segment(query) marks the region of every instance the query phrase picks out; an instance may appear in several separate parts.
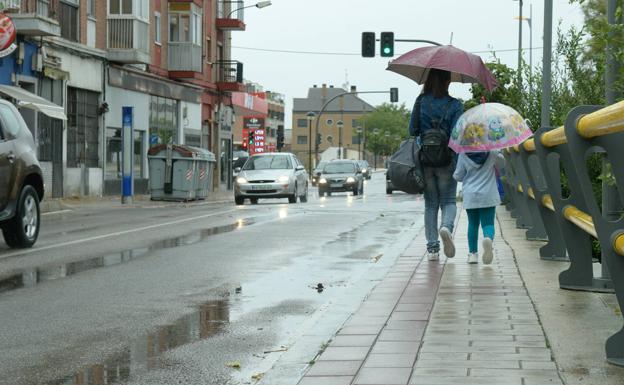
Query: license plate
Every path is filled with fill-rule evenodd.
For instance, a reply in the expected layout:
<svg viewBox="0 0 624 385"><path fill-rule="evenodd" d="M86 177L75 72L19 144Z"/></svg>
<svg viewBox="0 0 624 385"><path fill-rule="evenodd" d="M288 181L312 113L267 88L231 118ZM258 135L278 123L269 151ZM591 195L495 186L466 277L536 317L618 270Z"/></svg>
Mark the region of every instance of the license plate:
<svg viewBox="0 0 624 385"><path fill-rule="evenodd" d="M333 188L339 188L343 186L343 184L341 183L332 183L330 186Z"/></svg>
<svg viewBox="0 0 624 385"><path fill-rule="evenodd" d="M269 190L270 188L270 186L256 185L252 185L251 188L251 190L256 190L254 191L261 190Z"/></svg>

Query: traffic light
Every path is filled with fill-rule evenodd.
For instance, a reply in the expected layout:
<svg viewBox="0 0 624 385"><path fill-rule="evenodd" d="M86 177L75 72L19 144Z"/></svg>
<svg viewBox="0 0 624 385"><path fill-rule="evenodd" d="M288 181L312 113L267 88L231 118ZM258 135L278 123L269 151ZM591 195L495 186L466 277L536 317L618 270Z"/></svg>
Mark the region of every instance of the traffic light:
<svg viewBox="0 0 624 385"><path fill-rule="evenodd" d="M316 138L316 144L317 146L321 144L322 139L322 135L319 133L317 133Z"/></svg>
<svg viewBox="0 0 624 385"><path fill-rule="evenodd" d="M249 147L252 147L254 144L254 131L249 129L248 140L247 142Z"/></svg>
<svg viewBox="0 0 624 385"><path fill-rule="evenodd" d="M242 134L242 146L243 150L246 150L248 147L248 131L247 129L243 129Z"/></svg>
<svg viewBox="0 0 624 385"><path fill-rule="evenodd" d="M284 127L281 125L279 125L277 129L277 141L276 148L277 146L277 150L279 153L284 146Z"/></svg>
<svg viewBox="0 0 624 385"><path fill-rule="evenodd" d="M361 51L362 57L375 57L375 32L362 32L362 44Z"/></svg>
<svg viewBox="0 0 624 385"><path fill-rule="evenodd" d="M398 102L398 88L393 88L395 87L391 88L390 89L390 100L393 104L394 103Z"/></svg>
<svg viewBox="0 0 624 385"><path fill-rule="evenodd" d="M383 57L390 57L394 56L394 32L381 32L380 41L380 55Z"/></svg>

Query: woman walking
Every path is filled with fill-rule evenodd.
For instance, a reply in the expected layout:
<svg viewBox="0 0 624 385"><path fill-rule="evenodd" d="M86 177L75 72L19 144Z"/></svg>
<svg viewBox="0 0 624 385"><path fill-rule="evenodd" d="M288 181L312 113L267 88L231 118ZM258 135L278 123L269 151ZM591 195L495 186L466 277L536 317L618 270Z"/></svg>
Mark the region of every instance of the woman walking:
<svg viewBox="0 0 624 385"><path fill-rule="evenodd" d="M470 152L460 154L457 166L453 176L457 181L462 182L463 200L463 206L466 210L468 218L468 242L469 246L468 263L474 264L478 262L478 237L479 225L481 225L483 233L483 251L482 260L484 264L490 264L493 259L493 249L495 209L500 203L500 197L497 185L495 166L504 164L504 156L498 151L484 152Z"/></svg>
<svg viewBox="0 0 624 385"><path fill-rule="evenodd" d="M427 243L427 257L429 261L439 260L440 240L441 237L445 254L449 259L455 256L455 250L452 234L456 215L456 192L457 184L453 177L457 156L447 145L453 128L458 119L463 112L463 107L460 101L450 96L448 90L451 80L451 72L435 69L430 69L421 94L417 99L412 112L409 127L409 135L418 137L421 145L421 162L426 183L424 194L425 204L425 232ZM441 225L439 228L438 215L441 210Z"/></svg>

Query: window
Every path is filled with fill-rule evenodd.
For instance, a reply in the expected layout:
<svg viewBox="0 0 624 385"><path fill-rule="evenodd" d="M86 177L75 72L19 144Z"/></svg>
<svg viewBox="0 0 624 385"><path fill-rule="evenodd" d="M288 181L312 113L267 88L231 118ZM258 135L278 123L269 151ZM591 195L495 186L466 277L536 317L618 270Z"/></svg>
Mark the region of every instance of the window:
<svg viewBox="0 0 624 385"><path fill-rule="evenodd" d="M87 0L87 15L91 17L95 17L95 0Z"/></svg>
<svg viewBox="0 0 624 385"><path fill-rule="evenodd" d="M20 130L20 124L13 111L9 107L4 105L0 105L0 115L2 118L2 126L7 133L16 138Z"/></svg>
<svg viewBox="0 0 624 385"><path fill-rule="evenodd" d="M121 129L108 127L106 131L106 179L122 179L122 138ZM134 139L133 158L133 174L134 178L142 178L143 174L143 144L144 132L135 130L133 132Z"/></svg>
<svg viewBox="0 0 624 385"><path fill-rule="evenodd" d="M307 138L307 136L297 136L297 144L306 144L308 143Z"/></svg>
<svg viewBox="0 0 624 385"><path fill-rule="evenodd" d="M307 128L308 126L308 120L306 119L297 119L297 127L300 128Z"/></svg>
<svg viewBox="0 0 624 385"><path fill-rule="evenodd" d="M152 95L150 105L150 145L154 145L160 143L178 143L178 104L177 100L153 96Z"/></svg>
<svg viewBox="0 0 624 385"><path fill-rule="evenodd" d="M79 40L79 9L78 5L69 2L61 1L59 3L59 12L58 16L61 29L61 37L71 41L78 42Z"/></svg>
<svg viewBox="0 0 624 385"><path fill-rule="evenodd" d="M68 112L67 131L67 167L78 167L83 164L87 167L99 167L99 117L98 113L99 101L99 95L98 93L76 88L68 87L67 92L67 108Z"/></svg>
<svg viewBox="0 0 624 385"><path fill-rule="evenodd" d="M210 37L208 36L206 37L205 54L206 62L211 63L212 63L212 42Z"/></svg>
<svg viewBox="0 0 624 385"><path fill-rule="evenodd" d="M169 42L190 42L201 47L202 41L202 24L201 9L192 4L174 3L169 5Z"/></svg>
<svg viewBox="0 0 624 385"><path fill-rule="evenodd" d="M157 44L161 44L161 15L159 12L155 12L154 17L154 29L155 43Z"/></svg>
<svg viewBox="0 0 624 385"><path fill-rule="evenodd" d="M352 119L352 127L357 127L361 125L360 121L357 119Z"/></svg>
<svg viewBox="0 0 624 385"><path fill-rule="evenodd" d="M361 144L361 135L354 135L352 138L352 144Z"/></svg>
<svg viewBox="0 0 624 385"><path fill-rule="evenodd" d="M120 14L131 15L132 13L132 0L110 0L109 7L109 14L114 15L122 15Z"/></svg>

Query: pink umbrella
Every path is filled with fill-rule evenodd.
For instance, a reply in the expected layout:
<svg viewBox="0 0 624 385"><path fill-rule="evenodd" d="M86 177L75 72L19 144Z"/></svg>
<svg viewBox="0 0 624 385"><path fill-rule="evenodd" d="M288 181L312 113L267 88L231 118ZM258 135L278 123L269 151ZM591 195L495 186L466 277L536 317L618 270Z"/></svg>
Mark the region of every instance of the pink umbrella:
<svg viewBox="0 0 624 385"><path fill-rule="evenodd" d="M485 65L479 56L462 50L450 45L442 46L430 46L418 48L406 53L389 63L387 70L392 71L405 76L415 81L419 84L423 84L427 78L430 69L434 68L451 72L451 81L465 83L481 83L486 89L490 91L497 87L498 83L495 78Z"/></svg>

